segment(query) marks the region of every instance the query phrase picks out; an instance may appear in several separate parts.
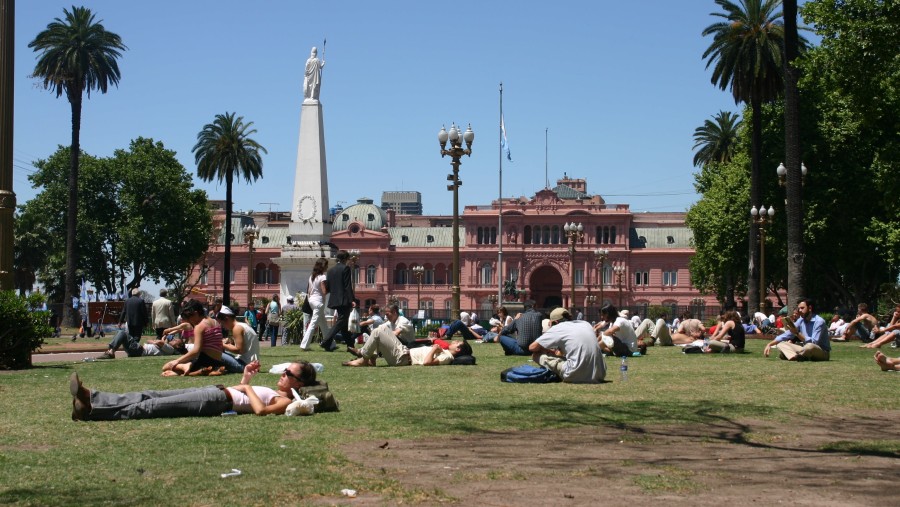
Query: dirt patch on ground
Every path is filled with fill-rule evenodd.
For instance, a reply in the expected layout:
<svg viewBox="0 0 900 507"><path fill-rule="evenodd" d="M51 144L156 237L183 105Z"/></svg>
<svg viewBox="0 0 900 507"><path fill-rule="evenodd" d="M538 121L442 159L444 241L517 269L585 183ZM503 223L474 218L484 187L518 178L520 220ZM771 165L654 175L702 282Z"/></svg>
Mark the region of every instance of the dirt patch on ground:
<svg viewBox="0 0 900 507"><path fill-rule="evenodd" d="M885 412L876 414L794 421L788 424L749 420L724 420L711 426L655 426L585 427L536 432L483 433L449 438L367 442L343 447L342 453L374 474L396 479L409 494L402 498L389 498L363 491L354 499L322 499L324 503L351 503L355 506L406 503L425 505L456 503L463 505L515 505L544 504L566 506L595 505L670 505L777 504L833 506L890 504L900 475L899 431L893 423L900 413ZM877 444L888 440L890 447Z"/></svg>

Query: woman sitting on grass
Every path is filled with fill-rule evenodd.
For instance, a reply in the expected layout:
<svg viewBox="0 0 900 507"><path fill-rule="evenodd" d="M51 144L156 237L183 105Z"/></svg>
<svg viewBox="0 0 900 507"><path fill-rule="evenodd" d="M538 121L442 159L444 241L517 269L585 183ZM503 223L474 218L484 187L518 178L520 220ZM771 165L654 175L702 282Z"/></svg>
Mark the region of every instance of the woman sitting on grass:
<svg viewBox="0 0 900 507"><path fill-rule="evenodd" d="M284 414L293 399L291 390L316 384L316 372L312 365L305 361L292 362L283 372L277 384L277 390L261 386L250 386L250 380L261 370L258 361L253 361L245 367L240 384L232 387L217 386L161 391L146 391L119 394L90 390L83 386L76 371L70 375L70 392L73 398L72 420L118 420L133 419L218 416L232 410L240 414L254 414L263 416L270 414Z"/></svg>
<svg viewBox="0 0 900 507"><path fill-rule="evenodd" d="M707 352L715 353L722 352L743 352L745 344L745 330L741 321L737 313L733 310L728 310L722 317L722 322L718 325L715 333L710 339Z"/></svg>
<svg viewBox="0 0 900 507"><path fill-rule="evenodd" d="M206 317L206 312L201 303L195 300L190 300L182 307L181 318L194 328L194 345L186 354L166 363L163 367L162 376L189 375L222 375L226 370L225 365L222 361L223 347L222 329L214 319Z"/></svg>

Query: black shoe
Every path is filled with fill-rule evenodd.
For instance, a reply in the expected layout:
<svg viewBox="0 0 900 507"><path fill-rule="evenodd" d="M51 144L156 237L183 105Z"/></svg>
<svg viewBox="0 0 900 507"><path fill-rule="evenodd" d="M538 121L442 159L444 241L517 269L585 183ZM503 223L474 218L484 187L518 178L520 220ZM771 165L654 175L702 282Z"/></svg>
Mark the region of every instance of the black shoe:
<svg viewBox="0 0 900 507"><path fill-rule="evenodd" d="M346 349L347 352L353 355L358 358L359 358L363 357L362 353L357 349L353 347L349 346Z"/></svg>
<svg viewBox="0 0 900 507"><path fill-rule="evenodd" d="M108 359L115 359L115 354L110 354L108 351L97 357L97 359L105 360Z"/></svg>

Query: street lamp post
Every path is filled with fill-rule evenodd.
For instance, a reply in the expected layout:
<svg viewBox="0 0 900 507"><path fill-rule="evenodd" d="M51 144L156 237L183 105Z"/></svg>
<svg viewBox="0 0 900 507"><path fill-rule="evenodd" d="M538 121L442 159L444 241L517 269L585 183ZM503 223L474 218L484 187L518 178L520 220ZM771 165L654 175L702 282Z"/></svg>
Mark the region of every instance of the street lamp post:
<svg viewBox="0 0 900 507"><path fill-rule="evenodd" d="M598 265L599 275L600 299L601 306L604 302L604 273L605 261L607 260L609 253L609 249L601 249L594 250L594 254Z"/></svg>
<svg viewBox="0 0 900 507"><path fill-rule="evenodd" d="M422 308L421 300L421 296L422 280L424 273L424 266L418 265L412 268L413 275L414 275L417 281L417 310Z"/></svg>
<svg viewBox="0 0 900 507"><path fill-rule="evenodd" d="M764 205L759 207L753 206L750 211L751 216L753 221L759 228L760 257L759 286L759 311L765 314L766 310L765 266L765 227L772 222L775 212L774 208L770 206L767 211Z"/></svg>
<svg viewBox="0 0 900 507"><path fill-rule="evenodd" d="M247 300L245 306L249 307L249 305L252 300L253 284L254 283L253 262L254 243L259 236L259 227L254 224L242 227L244 228L242 229L244 240L248 245L248 268L247 291Z"/></svg>
<svg viewBox="0 0 900 507"><path fill-rule="evenodd" d="M443 126L438 135L441 156L451 156L452 173L447 176L447 180L451 182L446 188L453 192L453 220L452 225L453 271L451 315L458 315L460 311L460 270L459 247L459 199L458 190L462 183L459 177L459 168L462 155L471 156L471 146L474 140L474 133L470 124L464 133L453 123L449 132ZM448 140L451 148L446 149ZM466 148L462 148L465 141Z"/></svg>
<svg viewBox="0 0 900 507"><path fill-rule="evenodd" d="M582 239L584 234L583 232L584 228L581 223L576 224L574 222L570 223L566 223L563 228L569 243L570 269L571 286L570 299L570 309L571 315L575 316L575 254L576 250L575 248L576 242Z"/></svg>
<svg viewBox="0 0 900 507"><path fill-rule="evenodd" d="M618 288L618 305L621 309L622 303L623 279L626 268L624 265L617 265L613 267L614 274L615 272Z"/></svg>

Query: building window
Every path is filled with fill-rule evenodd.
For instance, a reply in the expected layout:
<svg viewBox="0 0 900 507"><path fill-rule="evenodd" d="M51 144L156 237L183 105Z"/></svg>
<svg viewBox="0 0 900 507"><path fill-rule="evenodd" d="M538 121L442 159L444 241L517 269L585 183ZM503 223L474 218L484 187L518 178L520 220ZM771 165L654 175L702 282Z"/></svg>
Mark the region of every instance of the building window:
<svg viewBox="0 0 900 507"><path fill-rule="evenodd" d="M523 243L526 244L531 244L532 240L532 230L531 226L526 225L523 230L524 231L523 236Z"/></svg>
<svg viewBox="0 0 900 507"><path fill-rule="evenodd" d="M232 285L235 281L235 275L236 271L233 267L229 272L229 283L232 283Z"/></svg>
<svg viewBox="0 0 900 507"><path fill-rule="evenodd" d="M492 267L490 263L484 263L481 267L481 285L492 285L493 281L492 279L493 277Z"/></svg>
<svg viewBox="0 0 900 507"><path fill-rule="evenodd" d="M610 236L610 232L609 227L603 227L603 238L602 243L605 244L609 244Z"/></svg>
<svg viewBox="0 0 900 507"><path fill-rule="evenodd" d="M270 238L267 236L262 236L261 241L262 244L267 244L270 242Z"/></svg>
<svg viewBox="0 0 900 507"><path fill-rule="evenodd" d="M348 214L344 213L346 214L342 214L342 221L346 222L349 221L350 218Z"/></svg>
<svg viewBox="0 0 900 507"><path fill-rule="evenodd" d="M376 284L376 277L377 269L375 265L369 265L366 269L366 284Z"/></svg>
<svg viewBox="0 0 900 507"><path fill-rule="evenodd" d="M408 283L408 272L405 264L399 264L395 269L395 283L397 284L404 285Z"/></svg>
<svg viewBox="0 0 900 507"><path fill-rule="evenodd" d="M354 266L352 269L352 283L354 286L359 284L360 270L359 266Z"/></svg>
<svg viewBox="0 0 900 507"><path fill-rule="evenodd" d="M543 226L542 229L542 233L541 244L549 244L551 243L550 238L550 234L551 234L549 226Z"/></svg>
<svg viewBox="0 0 900 507"><path fill-rule="evenodd" d="M602 275L602 284L605 286L612 284L613 274L613 269L611 265L604 265Z"/></svg>
<svg viewBox="0 0 900 507"><path fill-rule="evenodd" d="M375 218L374 214L370 213L368 213L367 215L367 219L370 223L371 222L375 220Z"/></svg>
<svg viewBox="0 0 900 507"><path fill-rule="evenodd" d="M426 265L424 273L423 283L431 285L434 284L435 276L435 268L430 265Z"/></svg>
<svg viewBox="0 0 900 507"><path fill-rule="evenodd" d="M210 269L208 265L204 265L202 268L199 284L206 285L208 282L208 277L209 269Z"/></svg>
<svg viewBox="0 0 900 507"><path fill-rule="evenodd" d="M667 244L671 245L675 243L674 237L672 236L667 236Z"/></svg>
<svg viewBox="0 0 900 507"><path fill-rule="evenodd" d="M518 280L518 274L519 276L518 268L514 267L508 267L507 272L507 279L509 280L514 279Z"/></svg>
<svg viewBox="0 0 900 507"><path fill-rule="evenodd" d="M497 244L497 228L495 227L491 227L490 234L491 232L490 239L490 244Z"/></svg>
<svg viewBox="0 0 900 507"><path fill-rule="evenodd" d="M677 286L677 270L673 270L669 271L663 271L663 285L666 286L673 286L671 287Z"/></svg>
<svg viewBox="0 0 900 507"><path fill-rule="evenodd" d="M635 278L634 284L637 286L649 286L649 272L645 271L642 272L637 270L634 274Z"/></svg>
<svg viewBox="0 0 900 507"><path fill-rule="evenodd" d="M575 285L578 286L584 286L584 270L582 269L575 269L574 275L575 281Z"/></svg>
<svg viewBox="0 0 900 507"><path fill-rule="evenodd" d="M560 227L556 225L552 227L551 232L551 244L560 244Z"/></svg>
<svg viewBox="0 0 900 507"><path fill-rule="evenodd" d="M427 235L426 239L427 243L433 243L435 240L434 236L432 235Z"/></svg>
<svg viewBox="0 0 900 507"><path fill-rule="evenodd" d="M267 283L272 284L279 284L279 274L280 272L277 266L278 265L270 264L267 271Z"/></svg>
<svg viewBox="0 0 900 507"><path fill-rule="evenodd" d="M408 243L409 241L409 239L407 235L402 235L401 238L401 242L404 243Z"/></svg>
<svg viewBox="0 0 900 507"><path fill-rule="evenodd" d="M616 236L616 228L617 227L613 226L610 229L610 239L609 244L616 244L617 239Z"/></svg>

